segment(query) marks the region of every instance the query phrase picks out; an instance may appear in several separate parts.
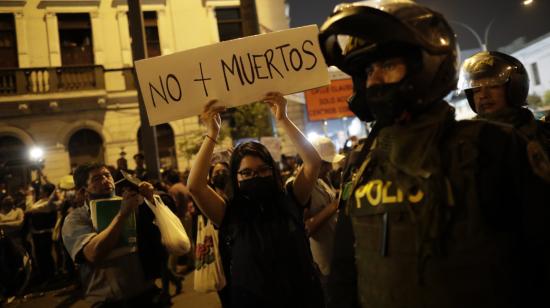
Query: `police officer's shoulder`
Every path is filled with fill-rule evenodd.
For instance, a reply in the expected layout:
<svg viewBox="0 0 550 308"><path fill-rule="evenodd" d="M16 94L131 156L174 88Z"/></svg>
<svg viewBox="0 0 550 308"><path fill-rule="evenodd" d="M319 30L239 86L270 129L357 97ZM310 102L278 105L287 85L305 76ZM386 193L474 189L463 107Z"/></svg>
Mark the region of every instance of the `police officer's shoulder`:
<svg viewBox="0 0 550 308"><path fill-rule="evenodd" d="M519 136L516 132L515 128L511 125L504 123L480 119L475 119L471 120L465 120L457 121L455 126L454 133L458 139L466 139L477 143L498 145L496 144L518 142Z"/></svg>
<svg viewBox="0 0 550 308"><path fill-rule="evenodd" d="M545 122L541 120L537 120L536 123L539 137L541 137L544 145L545 144L550 150L550 122Z"/></svg>
<svg viewBox="0 0 550 308"><path fill-rule="evenodd" d="M513 134L516 129L513 125L508 123L482 118L473 118L475 119L467 120L462 120L458 122L472 122L476 124L470 124L472 125L476 125L484 129L486 129L490 131L493 130L497 130L505 132L509 134Z"/></svg>

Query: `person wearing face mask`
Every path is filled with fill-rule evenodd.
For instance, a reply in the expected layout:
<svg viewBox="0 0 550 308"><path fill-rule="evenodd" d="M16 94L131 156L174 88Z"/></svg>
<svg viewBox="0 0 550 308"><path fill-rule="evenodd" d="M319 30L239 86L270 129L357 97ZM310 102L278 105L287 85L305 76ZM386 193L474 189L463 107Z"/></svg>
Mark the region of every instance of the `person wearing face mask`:
<svg viewBox="0 0 550 308"><path fill-rule="evenodd" d="M209 185L219 194L227 198L229 192L228 188L228 184L230 179L229 176L229 164L223 161L219 161L211 165L209 172Z"/></svg>
<svg viewBox="0 0 550 308"><path fill-rule="evenodd" d="M286 99L279 93L271 92L266 94L262 101L269 105L278 124L283 128L303 159L304 165L293 181L284 187L279 169L265 146L256 142L246 142L239 145L233 150L229 165L232 194L230 198L226 199L209 186L207 180L208 167L221 126L220 112L224 110L224 106L216 106L217 101L211 101L205 107L201 117L207 128L207 134L199 151L189 177L189 189L197 204L204 214L216 225L220 228L219 238L222 261L227 283L228 303L223 307L323 307L323 295L314 267L303 222L303 210L309 199L320 169L321 158L305 137L286 115Z"/></svg>
<svg viewBox="0 0 550 308"><path fill-rule="evenodd" d="M208 177L209 186L218 194L224 199L228 199L228 195L230 195L229 186L228 184L230 179L229 174L229 164L226 162L217 158L211 159L214 161L209 168ZM220 302L223 308L230 307L230 296L228 288L223 288L217 292L219 297ZM198 223L198 215L202 216L205 223L209 220L201 213L196 216L195 225Z"/></svg>
<svg viewBox="0 0 550 308"><path fill-rule="evenodd" d="M155 279L159 277L166 254L166 250L161 243L160 231L153 223L155 217L151 210L145 205L143 197L152 200L153 192L153 186L145 181L140 183L132 177L121 182L119 189L122 195L123 200L119 211L108 227L99 233L93 228L90 211L90 200L109 198L115 196L115 183L111 174L105 165L97 163L87 163L77 167L73 175L77 196L84 204L70 212L66 218L62 230L62 236L64 244L74 262L79 265L85 299L92 307L121 307L136 306L159 307L163 304L158 302L158 289L154 284ZM137 252L132 252L118 256L109 256L110 252L115 248L121 235L125 221L131 217L132 212L136 213Z"/></svg>
<svg viewBox="0 0 550 308"><path fill-rule="evenodd" d="M529 160L533 170L536 174L550 183L550 124L541 120L536 120L532 112L526 108L529 89L529 77L523 64L517 59L504 53L493 51L485 51L476 54L464 61L460 72L459 89L465 92L467 99L472 110L477 113L476 118L511 125L515 128L521 137L526 141Z"/></svg>
<svg viewBox="0 0 550 308"><path fill-rule="evenodd" d="M379 0L341 4L320 28L319 41L327 64L336 66L353 78L354 94L348 102L351 110L362 120L376 123L367 139L353 150L344 171L339 216L335 232L334 249L328 285L328 307L424 307L526 307L549 303L547 295L550 288L550 234L546 226L550 213L547 203L549 187L530 170L523 140L511 130L485 121L455 121L453 108L442 99L456 87L458 66L455 34L443 16L429 8L408 0Z"/></svg>

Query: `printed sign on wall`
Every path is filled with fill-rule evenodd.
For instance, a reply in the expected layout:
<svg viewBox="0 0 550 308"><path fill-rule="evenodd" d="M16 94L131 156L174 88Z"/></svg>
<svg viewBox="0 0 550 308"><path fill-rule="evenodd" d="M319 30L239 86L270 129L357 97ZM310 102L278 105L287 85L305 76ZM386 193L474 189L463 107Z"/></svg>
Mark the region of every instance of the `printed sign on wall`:
<svg viewBox="0 0 550 308"><path fill-rule="evenodd" d="M308 118L311 121L317 121L347 117L352 117L356 116L349 110L347 103L348 98L353 94L353 86L352 79L347 79L332 80L329 86L319 88L306 91L305 94L305 99L307 108Z"/></svg>
<svg viewBox="0 0 550 308"><path fill-rule="evenodd" d="M327 68L319 47L317 38L318 30L316 25L291 29L227 41L208 46L179 52L169 55L136 61L135 66L150 124L156 125L183 118L200 114L205 104L212 99L218 99L221 105L231 107L250 103L260 100L268 91L278 91L284 94L289 94L326 85L329 83Z"/></svg>

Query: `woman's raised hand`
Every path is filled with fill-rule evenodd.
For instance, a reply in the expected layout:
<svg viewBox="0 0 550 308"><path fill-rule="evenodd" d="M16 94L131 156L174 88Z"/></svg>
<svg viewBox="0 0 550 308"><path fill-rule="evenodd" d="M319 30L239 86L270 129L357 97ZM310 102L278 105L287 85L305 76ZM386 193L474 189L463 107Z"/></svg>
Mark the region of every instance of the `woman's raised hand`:
<svg viewBox="0 0 550 308"><path fill-rule="evenodd" d="M200 115L200 119L207 128L207 133L209 137L213 138L217 138L221 127L221 119L220 112L225 111L226 107L224 106L213 106L219 101L215 100L210 100L204 107L202 114Z"/></svg>
<svg viewBox="0 0 550 308"><path fill-rule="evenodd" d="M287 119L287 102L283 95L278 92L268 92L262 99L263 102L267 104L270 108L277 121L281 121L282 120Z"/></svg>

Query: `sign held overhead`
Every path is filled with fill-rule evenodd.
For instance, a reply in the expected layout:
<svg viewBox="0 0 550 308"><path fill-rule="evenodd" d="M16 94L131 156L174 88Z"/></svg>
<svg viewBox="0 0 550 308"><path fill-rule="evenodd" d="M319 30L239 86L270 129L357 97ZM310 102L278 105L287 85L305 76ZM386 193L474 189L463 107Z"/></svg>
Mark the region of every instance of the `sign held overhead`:
<svg viewBox="0 0 550 308"><path fill-rule="evenodd" d="M289 94L323 86L329 83L327 68L317 41L318 29L316 25L302 27L223 42L212 45L179 52L169 55L136 61L135 66L150 124L156 125L191 116L201 114L204 104L213 99L217 99L228 108L258 101L269 91L278 91L284 94Z"/></svg>

